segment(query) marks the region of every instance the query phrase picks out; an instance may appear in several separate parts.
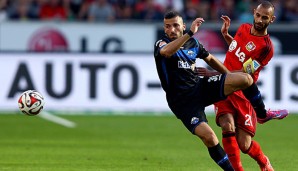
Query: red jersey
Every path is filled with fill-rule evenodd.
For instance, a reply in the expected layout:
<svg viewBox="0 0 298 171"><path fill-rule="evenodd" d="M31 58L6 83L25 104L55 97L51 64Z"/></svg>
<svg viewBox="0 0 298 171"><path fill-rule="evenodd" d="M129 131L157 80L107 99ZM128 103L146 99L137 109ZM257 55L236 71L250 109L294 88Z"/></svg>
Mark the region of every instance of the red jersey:
<svg viewBox="0 0 298 171"><path fill-rule="evenodd" d="M235 36L233 40L229 46L229 50L226 54L226 58L225 59L224 64L230 71L237 70L242 70L243 66L243 63L249 59L250 58L252 58L252 60L256 60L261 66L257 69L252 76L254 80L255 83L259 77L259 73L262 68L266 65L267 65L273 56L273 45L268 34L264 36L256 36L251 34L251 32L252 24L242 24L237 31Z"/></svg>

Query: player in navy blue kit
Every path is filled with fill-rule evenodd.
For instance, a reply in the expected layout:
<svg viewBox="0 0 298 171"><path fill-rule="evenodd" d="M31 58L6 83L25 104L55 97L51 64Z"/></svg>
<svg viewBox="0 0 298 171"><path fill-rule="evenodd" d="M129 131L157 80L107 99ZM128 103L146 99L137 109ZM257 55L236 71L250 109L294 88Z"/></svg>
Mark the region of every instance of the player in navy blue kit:
<svg viewBox="0 0 298 171"><path fill-rule="evenodd" d="M253 83L253 79L249 74L241 72L232 73L215 57L207 51L200 42L191 36L197 32L204 20L203 18L196 18L192 23L189 31L185 34L186 27L180 14L174 11L169 11L164 16L164 26L165 36L155 43L154 55L158 74L161 82L162 87L166 93L166 98L170 108L177 118L181 120L187 129L192 133L200 138L206 146L212 159L224 170L229 171L233 171L234 170L231 165L226 154L220 145L217 136L209 125L205 114L205 107L221 100L226 99L226 96L238 90L248 89ZM220 73L220 74L202 78L197 75L195 67L197 58L203 59L208 65Z"/></svg>

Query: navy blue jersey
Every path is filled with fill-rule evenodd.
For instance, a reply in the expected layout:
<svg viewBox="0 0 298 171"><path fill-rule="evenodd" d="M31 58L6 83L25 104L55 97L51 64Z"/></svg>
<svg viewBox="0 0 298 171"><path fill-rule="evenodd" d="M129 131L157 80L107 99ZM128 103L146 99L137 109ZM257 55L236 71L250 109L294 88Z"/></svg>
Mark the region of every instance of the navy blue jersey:
<svg viewBox="0 0 298 171"><path fill-rule="evenodd" d="M196 63L196 59L199 58L203 59L209 56L209 52L195 39L191 38L174 54L169 59L160 54L160 49L162 49L165 44L160 42L170 43L170 40L166 37L165 37L155 43L154 55L158 74L161 82L162 87L166 93L168 105L177 118L179 118L190 132L194 133L196 126L203 122L208 122L204 111L205 107L226 98L224 94L224 83L226 74L220 74L209 77L199 78L195 69Z"/></svg>
<svg viewBox="0 0 298 171"><path fill-rule="evenodd" d="M162 87L166 93L168 97L183 95L189 90L195 86L199 80L199 77L196 75L195 70L196 62L196 58L200 58L203 59L207 57L209 53L195 38L191 38L174 54L169 58L163 57L160 53L160 49L164 47L159 43L163 41L169 43L171 42L167 37L163 37L163 38L155 43L154 54L156 65L157 70L161 83Z"/></svg>

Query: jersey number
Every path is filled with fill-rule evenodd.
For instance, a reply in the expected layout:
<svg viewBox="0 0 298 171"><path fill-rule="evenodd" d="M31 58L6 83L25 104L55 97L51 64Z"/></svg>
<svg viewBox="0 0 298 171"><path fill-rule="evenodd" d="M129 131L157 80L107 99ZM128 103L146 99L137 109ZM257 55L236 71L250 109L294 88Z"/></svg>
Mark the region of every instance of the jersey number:
<svg viewBox="0 0 298 171"><path fill-rule="evenodd" d="M239 61L243 63L245 59L245 53L244 52L240 52L240 46L235 53L236 56L238 57Z"/></svg>
<svg viewBox="0 0 298 171"><path fill-rule="evenodd" d="M246 117L245 124L247 126L252 126L251 116L247 114L244 116Z"/></svg>

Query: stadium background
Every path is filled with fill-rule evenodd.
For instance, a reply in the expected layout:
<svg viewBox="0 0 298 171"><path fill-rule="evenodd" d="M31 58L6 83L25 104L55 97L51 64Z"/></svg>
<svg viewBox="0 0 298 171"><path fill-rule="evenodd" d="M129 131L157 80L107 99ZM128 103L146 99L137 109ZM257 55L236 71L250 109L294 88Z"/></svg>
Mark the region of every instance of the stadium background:
<svg viewBox="0 0 298 171"><path fill-rule="evenodd" d="M139 1L129 0L125 1L109 0L90 0L86 1L74 0L15 0L9 1L3 0L1 4L0 45L1 73L6 73L1 79L2 85L0 109L8 111L16 110L16 101L21 92L28 89L38 89L46 98L46 110L58 110L66 112L77 112L87 111L99 113L103 111L116 112L169 112L165 99L156 74L152 53L154 43L163 33L162 17L163 12L172 7L180 11L185 16L187 25L195 16L204 16L206 21L196 36L204 44L207 49L222 60L227 47L220 33L221 23L219 16L226 13L232 18L232 25L230 31L232 36L240 23L252 21L250 14L257 1L222 1L218 0L210 1L189 0L185 1L174 1L171 6L168 1L157 0L153 1L143 0ZM270 26L269 31L275 46L275 57L261 75L259 84L267 106L277 108L287 108L292 112L298 112L296 103L298 99L297 89L298 81L298 68L296 40L298 40L298 15L296 7L291 6L294 1L289 0L285 1L272 1L276 7L277 22ZM213 108L209 107L208 111L212 112Z"/></svg>

